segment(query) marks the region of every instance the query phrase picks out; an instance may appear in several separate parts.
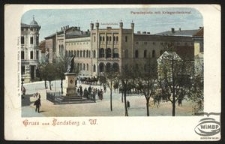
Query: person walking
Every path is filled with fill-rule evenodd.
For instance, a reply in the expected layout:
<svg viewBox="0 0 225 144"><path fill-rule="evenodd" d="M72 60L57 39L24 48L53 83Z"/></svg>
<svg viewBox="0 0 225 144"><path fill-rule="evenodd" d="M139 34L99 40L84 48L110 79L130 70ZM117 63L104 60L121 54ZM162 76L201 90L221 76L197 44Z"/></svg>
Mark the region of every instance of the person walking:
<svg viewBox="0 0 225 144"><path fill-rule="evenodd" d="M40 109L41 103L40 99L41 97L39 93L39 98L35 101L34 105L36 106L35 112L36 112L40 113Z"/></svg>

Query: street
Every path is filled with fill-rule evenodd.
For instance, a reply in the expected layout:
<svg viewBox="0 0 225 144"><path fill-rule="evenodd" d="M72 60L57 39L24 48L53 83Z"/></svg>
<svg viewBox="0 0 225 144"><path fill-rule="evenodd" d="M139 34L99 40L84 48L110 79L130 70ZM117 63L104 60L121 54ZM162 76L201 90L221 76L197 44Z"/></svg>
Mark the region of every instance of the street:
<svg viewBox="0 0 225 144"><path fill-rule="evenodd" d="M125 116L125 111L124 104L121 100L121 93L113 90L112 95L112 101L113 111L110 110L110 91L108 87L107 90L103 95L103 100L99 100L97 97L96 103L89 103L71 104L67 104L55 105L51 102L42 98L41 103L40 113L35 112L35 107L33 103L37 98L30 96L26 96L22 101L22 117L68 117L91 116ZM127 99L130 103L130 108L128 108L128 116L146 116L146 101L144 95L131 94L127 96ZM172 106L171 102L161 102L158 107L150 100L150 116L172 116ZM181 107L176 105L176 116L192 116L192 102L184 100ZM44 90L44 81L40 82L37 82L24 84L26 90L26 94L33 94ZM52 81L52 90L60 91L60 81ZM86 84L82 84L78 83L78 88L80 85L84 88L90 86ZM104 87L100 86L90 85L95 88L102 89Z"/></svg>

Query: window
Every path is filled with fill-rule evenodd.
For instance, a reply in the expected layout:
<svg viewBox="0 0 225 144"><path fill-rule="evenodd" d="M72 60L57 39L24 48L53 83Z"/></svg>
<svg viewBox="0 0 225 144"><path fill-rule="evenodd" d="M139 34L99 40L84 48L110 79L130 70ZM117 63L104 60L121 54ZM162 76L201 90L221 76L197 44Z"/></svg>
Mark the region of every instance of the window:
<svg viewBox="0 0 225 144"><path fill-rule="evenodd" d="M93 58L96 58L96 51L94 49L93 54Z"/></svg>
<svg viewBox="0 0 225 144"><path fill-rule="evenodd" d="M83 50L83 57L85 57L85 50Z"/></svg>
<svg viewBox="0 0 225 144"><path fill-rule="evenodd" d="M118 36L116 36L116 41L118 41Z"/></svg>
<svg viewBox="0 0 225 144"><path fill-rule="evenodd" d="M104 65L105 64L101 63L99 65L99 70L100 72L104 72Z"/></svg>
<svg viewBox="0 0 225 144"><path fill-rule="evenodd" d="M24 44L24 36L21 36L21 44Z"/></svg>
<svg viewBox="0 0 225 144"><path fill-rule="evenodd" d="M83 70L85 70L85 64L83 64Z"/></svg>
<svg viewBox="0 0 225 144"><path fill-rule="evenodd" d="M126 35L125 37L125 42L129 41L128 40L128 37Z"/></svg>
<svg viewBox="0 0 225 144"><path fill-rule="evenodd" d="M89 57L89 53L87 49L86 52L86 57Z"/></svg>
<svg viewBox="0 0 225 144"><path fill-rule="evenodd" d="M138 58L138 50L136 50L135 53L135 58Z"/></svg>
<svg viewBox="0 0 225 144"><path fill-rule="evenodd" d="M147 58L147 50L144 50L144 58Z"/></svg>
<svg viewBox="0 0 225 144"><path fill-rule="evenodd" d="M33 51L30 51L30 59L33 59Z"/></svg>
<svg viewBox="0 0 225 144"><path fill-rule="evenodd" d="M79 57L79 51L77 51L77 57Z"/></svg>
<svg viewBox="0 0 225 144"><path fill-rule="evenodd" d="M99 50L99 58L104 58L104 50L105 49L101 48Z"/></svg>
<svg viewBox="0 0 225 144"><path fill-rule="evenodd" d="M114 48L113 51L113 58L119 58L118 48Z"/></svg>
<svg viewBox="0 0 225 144"><path fill-rule="evenodd" d="M33 44L33 37L30 37L30 44Z"/></svg>
<svg viewBox="0 0 225 144"><path fill-rule="evenodd" d="M21 51L21 59L24 59L24 51Z"/></svg>
<svg viewBox="0 0 225 144"><path fill-rule="evenodd" d="M152 58L155 58L155 50L153 50L152 53Z"/></svg>
<svg viewBox="0 0 225 144"><path fill-rule="evenodd" d="M136 42L137 46L139 43L140 42Z"/></svg>
<svg viewBox="0 0 225 144"><path fill-rule="evenodd" d="M22 74L24 75L25 73L25 66L22 66L21 69Z"/></svg>
<svg viewBox="0 0 225 144"><path fill-rule="evenodd" d="M95 35L94 37L94 43L96 40Z"/></svg>
<svg viewBox="0 0 225 144"><path fill-rule="evenodd" d="M37 34L36 39L36 45L40 44L39 43L39 36Z"/></svg>
<svg viewBox="0 0 225 144"><path fill-rule="evenodd" d="M80 57L82 57L82 51L80 51Z"/></svg>
<svg viewBox="0 0 225 144"><path fill-rule="evenodd" d="M106 53L106 58L110 58L111 56L111 49L109 48L107 48Z"/></svg>
<svg viewBox="0 0 225 144"><path fill-rule="evenodd" d="M89 69L89 65L87 63L87 72Z"/></svg>
<svg viewBox="0 0 225 144"><path fill-rule="evenodd" d="M36 51L36 58L38 61L39 57L39 51Z"/></svg>
<svg viewBox="0 0 225 144"><path fill-rule="evenodd" d="M93 68L93 72L96 72L96 65L94 65Z"/></svg>

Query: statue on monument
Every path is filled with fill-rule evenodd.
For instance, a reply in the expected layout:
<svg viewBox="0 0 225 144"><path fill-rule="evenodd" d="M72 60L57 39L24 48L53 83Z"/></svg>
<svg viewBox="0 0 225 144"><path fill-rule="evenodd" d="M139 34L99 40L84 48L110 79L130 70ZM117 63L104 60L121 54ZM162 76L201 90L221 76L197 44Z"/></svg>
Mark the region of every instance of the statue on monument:
<svg viewBox="0 0 225 144"><path fill-rule="evenodd" d="M68 62L67 73L72 73L74 68L74 57L76 56L71 56L73 57L70 57Z"/></svg>

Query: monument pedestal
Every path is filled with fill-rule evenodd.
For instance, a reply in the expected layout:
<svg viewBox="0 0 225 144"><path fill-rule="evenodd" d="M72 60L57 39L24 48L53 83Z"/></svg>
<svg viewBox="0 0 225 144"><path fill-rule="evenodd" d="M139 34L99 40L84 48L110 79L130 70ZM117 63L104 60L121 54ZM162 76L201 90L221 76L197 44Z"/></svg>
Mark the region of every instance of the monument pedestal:
<svg viewBox="0 0 225 144"><path fill-rule="evenodd" d="M76 79L76 74L74 73L65 73L65 80L63 82L63 95L66 96L76 96L76 83L75 85Z"/></svg>

